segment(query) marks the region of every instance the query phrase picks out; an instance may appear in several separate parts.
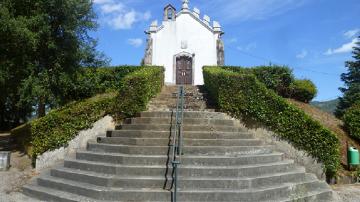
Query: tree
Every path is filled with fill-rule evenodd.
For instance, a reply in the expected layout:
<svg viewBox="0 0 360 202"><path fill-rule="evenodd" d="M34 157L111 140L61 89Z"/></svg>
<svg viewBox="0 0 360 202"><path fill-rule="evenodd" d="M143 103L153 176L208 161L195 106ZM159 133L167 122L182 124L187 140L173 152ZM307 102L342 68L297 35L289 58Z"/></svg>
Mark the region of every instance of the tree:
<svg viewBox="0 0 360 202"><path fill-rule="evenodd" d="M7 125L11 122L15 125L30 115L34 106L37 110L38 117L44 116L46 107L53 107L62 105L69 101L66 97L68 83L72 81L74 73L83 66L97 67L105 64L103 55L96 51L96 42L93 38L89 36L89 31L94 31L97 26L95 13L92 11L92 0L0 0L0 88L1 92L0 99L0 120L1 126Z"/></svg>
<svg viewBox="0 0 360 202"><path fill-rule="evenodd" d="M346 64L347 69L348 67L348 72L341 75L341 80L345 82L345 87L340 89L343 94L343 97L341 97L336 112L337 117L342 117L346 110L352 106L357 103L360 103L360 35L356 44L356 45L353 49L353 55L354 61L347 61Z"/></svg>
<svg viewBox="0 0 360 202"><path fill-rule="evenodd" d="M0 3L0 130L8 129L16 125L22 120L29 116L32 110L31 106L25 106L18 103L20 99L19 89L21 84L21 81L26 78L33 67L32 59L32 54L34 50L36 42L36 34L32 32L29 28L33 22L32 18L27 18L17 14L26 10L21 7L15 9L12 0L7 1L3 0Z"/></svg>

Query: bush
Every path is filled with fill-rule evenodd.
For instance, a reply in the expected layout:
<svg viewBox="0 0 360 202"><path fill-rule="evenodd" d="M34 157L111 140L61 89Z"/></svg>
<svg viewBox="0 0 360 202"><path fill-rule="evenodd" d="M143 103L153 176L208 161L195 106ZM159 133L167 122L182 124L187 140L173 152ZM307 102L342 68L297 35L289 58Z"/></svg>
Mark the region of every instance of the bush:
<svg viewBox="0 0 360 202"><path fill-rule="evenodd" d="M290 104L284 99L276 94L274 91L268 90L264 84L258 81L255 75L246 73L246 74L225 70L221 68L208 67L204 67L204 76L205 86L209 93L216 102L221 110L230 114L235 117L239 118L246 122L256 122L264 125L276 133L279 137L288 141L295 147L306 152L320 161L324 163L324 171L330 176L335 174L340 164L339 141L335 134L326 129L319 123L311 118L302 111Z"/></svg>
<svg viewBox="0 0 360 202"><path fill-rule="evenodd" d="M315 85L312 81L308 80L295 80L291 85L291 98L302 102L309 103L317 94L317 89Z"/></svg>
<svg viewBox="0 0 360 202"><path fill-rule="evenodd" d="M32 157L34 163L37 156L42 154L47 151L56 149L67 145L69 141L73 139L80 131L91 127L97 121L106 115L110 114L120 118L131 116L145 109L148 101L160 91L163 84L164 72L163 68L159 67L144 67L137 69L119 81L111 80L107 84L103 84L103 90L108 91L114 88L118 88L118 92L111 92L93 97L82 101L79 101L68 104L56 110L51 111L44 117L34 120L16 128L11 131L18 143L23 146L27 154ZM98 69L96 74L98 75L90 78L106 78L99 75L98 73L104 71L106 75L110 76L107 69ZM115 77L120 76L118 73Z"/></svg>
<svg viewBox="0 0 360 202"><path fill-rule="evenodd" d="M350 135L355 138L355 139L360 140L360 104L355 104L355 105L347 110L344 115L343 118L345 125L346 129L348 130Z"/></svg>
<svg viewBox="0 0 360 202"><path fill-rule="evenodd" d="M223 66L222 69L228 70L239 73L244 74L252 74L269 89L273 90L279 95L286 98L290 97L296 100L303 102L308 103L316 96L317 92L316 86L312 81L308 80L297 80L295 79L291 69L285 66L262 66L251 68L244 68L233 66Z"/></svg>
<svg viewBox="0 0 360 202"><path fill-rule="evenodd" d="M65 102L84 99L89 98L93 96L111 91L118 90L120 86L120 81L128 74L133 72L137 70L142 67L136 66L117 66L113 67L93 68L83 68L76 72L72 81L69 81L62 84L64 87L67 100Z"/></svg>
<svg viewBox="0 0 360 202"><path fill-rule="evenodd" d="M147 104L153 96L160 92L164 83L164 68L160 67L145 67L140 70L128 75L124 78L120 84L120 88L116 103L116 114L121 118L134 116L135 114L146 109Z"/></svg>
<svg viewBox="0 0 360 202"><path fill-rule="evenodd" d="M264 83L266 87L275 91L279 95L283 97L289 97L290 87L294 80L294 77L291 69L287 67L283 66L261 66L259 67L252 68L252 70L256 77L260 82Z"/></svg>
<svg viewBox="0 0 360 202"><path fill-rule="evenodd" d="M109 93L107 94L99 95L92 98L81 101L71 103L59 109L51 111L44 117L29 122L16 128L11 131L18 143L24 147L27 154L35 160L37 156L49 150L53 150L67 145L68 141L72 140L77 135L79 131L89 128L97 121L104 116L111 113L113 104L116 97L116 93Z"/></svg>
<svg viewBox="0 0 360 202"><path fill-rule="evenodd" d="M291 93L291 89L290 87L294 80L294 77L290 68L283 66L261 66L250 68L243 68L234 66L228 67L225 67L227 66L221 68L244 74L254 74L258 80L264 84L268 89L272 89L273 90L279 95L283 97L289 97L290 91Z"/></svg>

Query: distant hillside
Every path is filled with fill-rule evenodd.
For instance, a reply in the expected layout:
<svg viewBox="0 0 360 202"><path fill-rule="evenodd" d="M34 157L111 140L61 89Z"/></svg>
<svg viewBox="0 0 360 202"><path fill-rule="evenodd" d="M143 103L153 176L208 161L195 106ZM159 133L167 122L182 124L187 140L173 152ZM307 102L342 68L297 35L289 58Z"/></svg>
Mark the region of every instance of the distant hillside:
<svg viewBox="0 0 360 202"><path fill-rule="evenodd" d="M339 102L339 99L333 99L335 100L326 101L322 102L316 101L309 103L312 105L326 112L328 112L332 114L333 113L334 113Z"/></svg>
<svg viewBox="0 0 360 202"><path fill-rule="evenodd" d="M290 102L301 109L306 113L309 115L314 119L318 121L324 126L336 134L340 141L341 149L342 160L341 160L343 165L346 165L347 160L346 156L347 150L347 144L354 146L359 149L360 149L360 143L355 140L351 138L348 134L343 128L343 122L335 117L335 116L324 111L318 108L308 104L293 100L289 99L287 100ZM334 100L330 102L338 102ZM319 102L322 103L328 103L326 102Z"/></svg>

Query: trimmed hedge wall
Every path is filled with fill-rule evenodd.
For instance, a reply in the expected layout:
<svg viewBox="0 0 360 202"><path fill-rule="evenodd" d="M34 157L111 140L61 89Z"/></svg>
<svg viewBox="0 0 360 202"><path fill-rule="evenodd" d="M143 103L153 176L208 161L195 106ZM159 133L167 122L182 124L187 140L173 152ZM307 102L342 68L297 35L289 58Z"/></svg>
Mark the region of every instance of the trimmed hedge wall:
<svg viewBox="0 0 360 202"><path fill-rule="evenodd" d="M223 69L230 70L234 72L243 73L254 74L258 80L264 84L269 89L275 90L274 91L278 94L283 97L289 97L291 92L291 85L295 80L291 69L285 66L261 66L250 68L245 68L233 66L229 67L224 65Z"/></svg>
<svg viewBox="0 0 360 202"><path fill-rule="evenodd" d="M319 123L291 104L271 90L268 90L264 84L258 81L254 74L234 72L217 67L203 67L205 86L210 96L214 99L221 110L241 119L246 122L255 122L263 124L283 139L289 141L292 145L301 150L305 150L309 154L325 164L324 170L329 177L335 174L340 164L339 141L335 134L326 129Z"/></svg>
<svg viewBox="0 0 360 202"><path fill-rule="evenodd" d="M292 83L290 87L291 91L291 95L290 97L294 99L302 102L309 103L317 94L317 89L315 85L312 81L306 79L304 80L296 80Z"/></svg>
<svg viewBox="0 0 360 202"><path fill-rule="evenodd" d="M121 119L125 117L129 117L133 116L137 113L146 109L147 104L150 100L153 97L160 92L164 83L164 67L159 67L154 66L152 67L145 67L140 70L126 76L122 81L120 85L119 95L118 96L115 109L116 109L116 114L120 117L116 117Z"/></svg>
<svg viewBox="0 0 360 202"><path fill-rule="evenodd" d="M346 129L349 131L350 136L354 137L355 139L360 140L360 104L355 104L355 105L348 109L345 113L343 117Z"/></svg>
<svg viewBox="0 0 360 202"><path fill-rule="evenodd" d="M292 98L299 101L303 102L308 103L315 97L317 93L317 89L313 82L307 79L303 80L299 80L295 79L292 71L289 67L285 66L261 66L250 68L246 68L235 66L223 66L220 68L227 70L244 74L252 74L269 89L273 90L279 95L286 98Z"/></svg>
<svg viewBox="0 0 360 202"><path fill-rule="evenodd" d="M116 97L116 93L109 93L107 94L99 95L85 100L71 103L59 109L50 111L46 116L32 121L18 127L11 131L18 143L24 147L27 154L33 158L33 162L35 162L36 157L49 150L53 150L64 146L77 135L79 131L89 128L97 121L106 115L111 113L112 107Z"/></svg>
<svg viewBox="0 0 360 202"><path fill-rule="evenodd" d="M65 97L69 99L66 101L71 101L84 99L89 98L98 94L106 93L106 92L118 90L120 86L120 81L127 75L143 67L137 66L115 66L113 67L91 68L81 68L74 74L74 78L70 81L63 84L65 91Z"/></svg>
<svg viewBox="0 0 360 202"><path fill-rule="evenodd" d="M47 151L56 149L66 145L82 130L90 128L97 121L106 115L110 114L121 119L135 114L146 109L147 102L160 91L163 85L164 71L162 67L144 67L137 68L121 80L117 81L115 79L110 81L111 85L105 84L105 91L112 90L112 85L119 92L111 92L93 97L88 99L71 103L50 112L44 117L34 120L16 128L11 131L18 143L24 147L27 154L32 157L34 163L37 156L42 154ZM104 71L108 73L108 69L101 69L97 71Z"/></svg>

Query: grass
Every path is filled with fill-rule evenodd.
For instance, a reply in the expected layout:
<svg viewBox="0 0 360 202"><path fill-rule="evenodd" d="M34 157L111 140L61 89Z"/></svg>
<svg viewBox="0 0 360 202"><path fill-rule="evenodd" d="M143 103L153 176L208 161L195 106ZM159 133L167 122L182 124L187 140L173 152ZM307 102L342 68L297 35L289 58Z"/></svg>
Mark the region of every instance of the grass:
<svg viewBox="0 0 360 202"><path fill-rule="evenodd" d="M349 144L349 146L353 146L360 150L360 144L356 140L351 138L347 132L343 129L344 123L340 120L335 117L335 116L320 109L311 105L293 100L294 99L287 99L288 101L301 109L306 113L316 120L320 122L323 126L327 128L336 134L340 142L341 146L341 163L344 168L346 168L347 164L347 144ZM343 170L343 172L347 172L345 171Z"/></svg>

